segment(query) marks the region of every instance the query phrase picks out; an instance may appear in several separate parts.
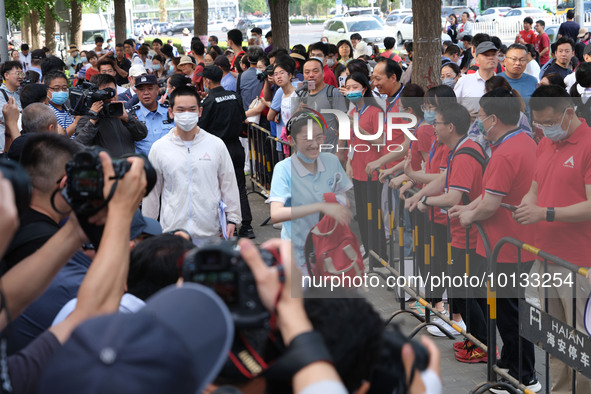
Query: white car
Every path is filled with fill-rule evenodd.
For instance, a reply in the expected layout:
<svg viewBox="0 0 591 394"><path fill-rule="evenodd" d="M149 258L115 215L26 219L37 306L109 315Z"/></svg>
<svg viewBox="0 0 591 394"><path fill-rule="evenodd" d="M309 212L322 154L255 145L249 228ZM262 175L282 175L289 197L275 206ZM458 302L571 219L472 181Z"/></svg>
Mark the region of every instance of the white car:
<svg viewBox="0 0 591 394"><path fill-rule="evenodd" d="M407 9L400 8L402 9L397 9L393 10L388 14L390 15L408 15L412 14L412 9L406 8Z"/></svg>
<svg viewBox="0 0 591 394"><path fill-rule="evenodd" d="M211 20L213 21L208 22L208 30L221 30L222 32L226 32L232 29L234 29L234 24L231 22L223 20Z"/></svg>
<svg viewBox="0 0 591 394"><path fill-rule="evenodd" d="M395 28L396 34L396 41L398 45L402 44L406 41L413 41L413 15L405 17ZM442 33L441 38L442 42L445 41L451 41L451 37L446 33Z"/></svg>
<svg viewBox="0 0 591 394"><path fill-rule="evenodd" d="M512 22L517 21L523 22L523 18L530 17L534 20L534 22L538 19L551 16L548 12L537 8L529 7L522 7L520 8L516 8L511 10L505 14L503 18L502 17L503 22L508 21Z"/></svg>
<svg viewBox="0 0 591 394"><path fill-rule="evenodd" d="M493 7L487 9L483 11L481 15L477 16L475 22L482 22L495 21L503 18L506 13L513 9L509 7Z"/></svg>
<svg viewBox="0 0 591 394"><path fill-rule="evenodd" d="M342 39L350 40L351 34L358 33L362 36L363 40L369 44L376 44L383 47L383 38L392 34L388 28L381 24L371 16L357 16L355 17L339 17L331 19L325 28L322 35L328 38L328 43L336 44Z"/></svg>

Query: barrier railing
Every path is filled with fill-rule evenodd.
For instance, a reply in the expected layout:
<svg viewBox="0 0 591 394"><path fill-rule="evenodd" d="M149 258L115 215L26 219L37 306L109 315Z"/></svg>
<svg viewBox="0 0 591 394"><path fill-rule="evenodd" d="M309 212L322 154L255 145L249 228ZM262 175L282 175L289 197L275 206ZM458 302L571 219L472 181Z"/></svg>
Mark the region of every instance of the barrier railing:
<svg viewBox="0 0 591 394"><path fill-rule="evenodd" d="M291 148L288 142L279 139L275 137L267 130L254 123L249 123L248 128L249 158L251 165L251 172L250 176L252 191L260 195L265 198L269 198L273 170L276 164L290 155ZM267 218L261 225L262 226L268 223L271 218Z"/></svg>

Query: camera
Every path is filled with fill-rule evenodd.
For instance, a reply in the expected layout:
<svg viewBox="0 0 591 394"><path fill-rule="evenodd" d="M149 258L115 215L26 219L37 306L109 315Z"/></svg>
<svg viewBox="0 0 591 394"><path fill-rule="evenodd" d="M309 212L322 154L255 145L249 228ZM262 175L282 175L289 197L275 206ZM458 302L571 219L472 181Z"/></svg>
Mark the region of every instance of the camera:
<svg viewBox="0 0 591 394"><path fill-rule="evenodd" d="M103 170L99 154L102 149L98 147L91 147L83 151L76 153L70 161L66 163L67 184L66 189L68 200L76 205L87 202L87 200L104 200L103 190L104 184L104 179ZM113 168L115 172L114 178L121 179L130 168L131 164L125 158L135 156L144 159L144 169L146 173L147 183L146 196L156 184L156 174L155 170L145 155L139 154L126 155L119 159L113 159Z"/></svg>
<svg viewBox="0 0 591 394"><path fill-rule="evenodd" d="M75 116L86 115L90 109L94 102L107 100L116 96L116 90L112 88L98 89L98 85L86 81L70 90L69 99L71 106L70 113ZM115 103L104 103L103 107L98 116L104 118L122 116L124 110L123 103L117 102Z"/></svg>
<svg viewBox="0 0 591 394"><path fill-rule="evenodd" d="M19 163L5 159L0 159L0 172L2 173L3 177L11 182L19 215L29 206L32 195L32 184L29 175Z"/></svg>
<svg viewBox="0 0 591 394"><path fill-rule="evenodd" d="M210 288L225 302L229 309L237 328L260 328L265 327L270 315L259 298L254 276L245 261L241 257L238 245L235 241L225 241L218 241L188 253L184 259L182 269L182 273L184 281L198 283ZM279 260L278 255L265 250L261 249L259 251L265 264L272 266L277 264Z"/></svg>
<svg viewBox="0 0 591 394"><path fill-rule="evenodd" d="M268 76L273 74L273 65L268 65L262 73L257 74L257 79L262 82L268 78Z"/></svg>

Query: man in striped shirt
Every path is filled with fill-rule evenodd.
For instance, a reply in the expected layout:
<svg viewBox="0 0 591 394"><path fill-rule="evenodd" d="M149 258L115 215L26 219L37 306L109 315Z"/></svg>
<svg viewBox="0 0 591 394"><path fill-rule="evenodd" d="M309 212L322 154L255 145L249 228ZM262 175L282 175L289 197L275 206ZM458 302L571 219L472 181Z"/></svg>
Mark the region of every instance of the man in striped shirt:
<svg viewBox="0 0 591 394"><path fill-rule="evenodd" d="M61 128L63 128L68 137L72 137L79 119L82 117L78 116L75 117L67 111L64 105L69 97L68 83L66 75L59 70L46 74L44 82L48 89L48 99L50 108L53 110L57 118L58 124Z"/></svg>

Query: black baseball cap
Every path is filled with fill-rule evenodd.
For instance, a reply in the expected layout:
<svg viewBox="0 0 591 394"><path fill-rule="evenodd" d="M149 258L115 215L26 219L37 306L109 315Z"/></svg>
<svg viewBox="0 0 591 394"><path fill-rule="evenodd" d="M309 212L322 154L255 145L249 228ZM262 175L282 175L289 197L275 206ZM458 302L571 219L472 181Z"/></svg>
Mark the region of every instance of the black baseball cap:
<svg viewBox="0 0 591 394"><path fill-rule="evenodd" d="M46 56L45 52L41 49L36 49L31 52L31 59L45 59L46 57Z"/></svg>
<svg viewBox="0 0 591 394"><path fill-rule="evenodd" d="M214 65L209 65L211 66L206 66L202 72L196 75L198 76L202 76L211 80L215 82L218 82L222 80L223 74L222 70L218 67Z"/></svg>
<svg viewBox="0 0 591 394"><path fill-rule="evenodd" d="M155 75L151 75L147 74L149 75L143 75L135 78L135 87L137 87L150 84L151 85L157 85L158 83L157 77Z"/></svg>

